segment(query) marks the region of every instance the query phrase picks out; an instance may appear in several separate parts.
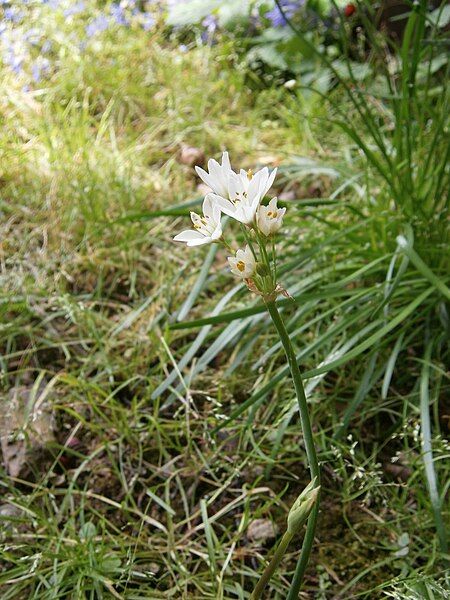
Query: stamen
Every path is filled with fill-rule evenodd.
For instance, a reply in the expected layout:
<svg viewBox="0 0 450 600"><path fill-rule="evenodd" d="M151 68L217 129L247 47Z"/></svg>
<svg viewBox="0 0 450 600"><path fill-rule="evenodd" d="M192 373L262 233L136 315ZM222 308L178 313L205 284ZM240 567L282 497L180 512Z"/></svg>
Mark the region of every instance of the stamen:
<svg viewBox="0 0 450 600"><path fill-rule="evenodd" d="M242 272L245 270L245 263L242 261L238 261L236 265L237 269Z"/></svg>

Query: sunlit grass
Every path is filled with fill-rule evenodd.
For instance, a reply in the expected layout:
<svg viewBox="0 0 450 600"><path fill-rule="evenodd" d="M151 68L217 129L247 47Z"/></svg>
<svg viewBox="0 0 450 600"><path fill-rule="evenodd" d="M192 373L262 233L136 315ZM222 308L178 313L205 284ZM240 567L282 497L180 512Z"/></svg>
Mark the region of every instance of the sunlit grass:
<svg viewBox="0 0 450 600"><path fill-rule="evenodd" d="M103 33L82 52L60 33L56 67L47 80L28 88L4 66L0 86L1 334L2 401L6 404L15 388L41 381L36 397L50 401L55 420L56 440L15 480L1 470L2 514L0 590L3 598L246 598L275 540L254 541L248 527L257 518L269 519L283 531L288 508L308 480L302 441L281 347L255 299L250 301L223 276L226 255L218 251L212 271L201 276L202 255L189 255L170 241L179 227L178 218L151 215L200 196L192 168L178 159L182 144L198 147L208 156L228 147L232 156L253 166L259 162L283 165L284 184L294 192L287 211L286 268L281 280L297 300L281 304L303 366L324 477L324 497L316 555L306 578L305 597L326 598L341 592L343 597L441 597L445 571L427 491L420 441L420 405L429 394L434 463L442 491L447 491L448 446L437 402L448 392L443 333L448 321L443 295L397 248L396 237L401 228L383 200L374 211L373 185L342 133L325 121L327 113L318 98L298 101L283 88L253 92L238 64L229 63L230 46L192 48L187 54L155 32L120 30ZM301 536L271 583L270 598L285 598ZM54 22L49 12L42 25L55 35L71 23ZM175 322L217 316L177 331ZM432 265L436 276L449 283L441 260ZM309 156L315 164L296 162L295 155ZM425 349L433 344L432 360Z"/></svg>

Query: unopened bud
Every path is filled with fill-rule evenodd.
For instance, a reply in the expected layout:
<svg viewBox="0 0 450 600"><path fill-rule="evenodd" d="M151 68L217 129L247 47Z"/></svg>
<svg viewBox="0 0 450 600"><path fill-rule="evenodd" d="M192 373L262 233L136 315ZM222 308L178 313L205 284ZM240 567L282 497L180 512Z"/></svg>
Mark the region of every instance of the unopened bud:
<svg viewBox="0 0 450 600"><path fill-rule="evenodd" d="M317 499L320 490L320 486L313 487L315 486L316 477L303 491L297 499L290 510L287 519L287 529L290 534L295 534L307 519Z"/></svg>

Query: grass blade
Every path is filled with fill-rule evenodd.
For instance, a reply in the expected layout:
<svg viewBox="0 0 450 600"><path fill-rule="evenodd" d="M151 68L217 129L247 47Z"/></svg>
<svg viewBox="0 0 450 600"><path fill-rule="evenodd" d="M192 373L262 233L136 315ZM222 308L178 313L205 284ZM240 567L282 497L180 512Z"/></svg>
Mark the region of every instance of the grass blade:
<svg viewBox="0 0 450 600"><path fill-rule="evenodd" d="M185 319L195 302L197 298L202 291L206 280L209 274L210 268L218 250L218 246L214 243L209 250L196 281L189 294L179 311L177 315L177 320L181 321Z"/></svg>
<svg viewBox="0 0 450 600"><path fill-rule="evenodd" d="M432 292L434 288L428 288L413 301L396 315L397 316L355 348L337 359L323 365L315 369L307 371L303 373L303 379L310 378L317 376L332 370L342 365L355 358L363 352L371 347L384 337L389 332L396 327L414 311ZM255 393L231 414L230 417L213 429L212 435L233 421L255 403L266 395L287 373L287 368L285 367L265 386Z"/></svg>
<svg viewBox="0 0 450 600"><path fill-rule="evenodd" d="M397 242L403 251L418 270L430 283L443 294L446 299L450 301L450 289L445 284L424 262L408 242L404 236L397 236Z"/></svg>
<svg viewBox="0 0 450 600"><path fill-rule="evenodd" d="M424 464L426 480L433 511L436 528L439 539L442 552L447 553L448 548L446 530L441 510L441 500L439 495L437 478L434 466L431 439L430 408L429 381L431 356L433 343L431 341L426 348L422 369L420 383L420 409L422 457Z"/></svg>

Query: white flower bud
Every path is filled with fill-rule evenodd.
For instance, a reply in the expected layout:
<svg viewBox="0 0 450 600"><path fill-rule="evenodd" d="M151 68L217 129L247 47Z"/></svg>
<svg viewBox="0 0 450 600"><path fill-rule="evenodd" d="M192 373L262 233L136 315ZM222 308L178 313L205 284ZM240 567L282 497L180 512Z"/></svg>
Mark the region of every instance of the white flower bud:
<svg viewBox="0 0 450 600"><path fill-rule="evenodd" d="M279 231L282 225L282 220L286 210L285 208L277 208L277 198L275 197L269 202L268 206L259 206L257 213L257 225L259 230L266 236L272 235Z"/></svg>
<svg viewBox="0 0 450 600"><path fill-rule="evenodd" d="M228 261L230 265L230 269L232 273L236 275L242 279L249 279L254 274L256 267L256 262L252 252L247 244L245 250L239 249L236 253L235 257L228 257Z"/></svg>

